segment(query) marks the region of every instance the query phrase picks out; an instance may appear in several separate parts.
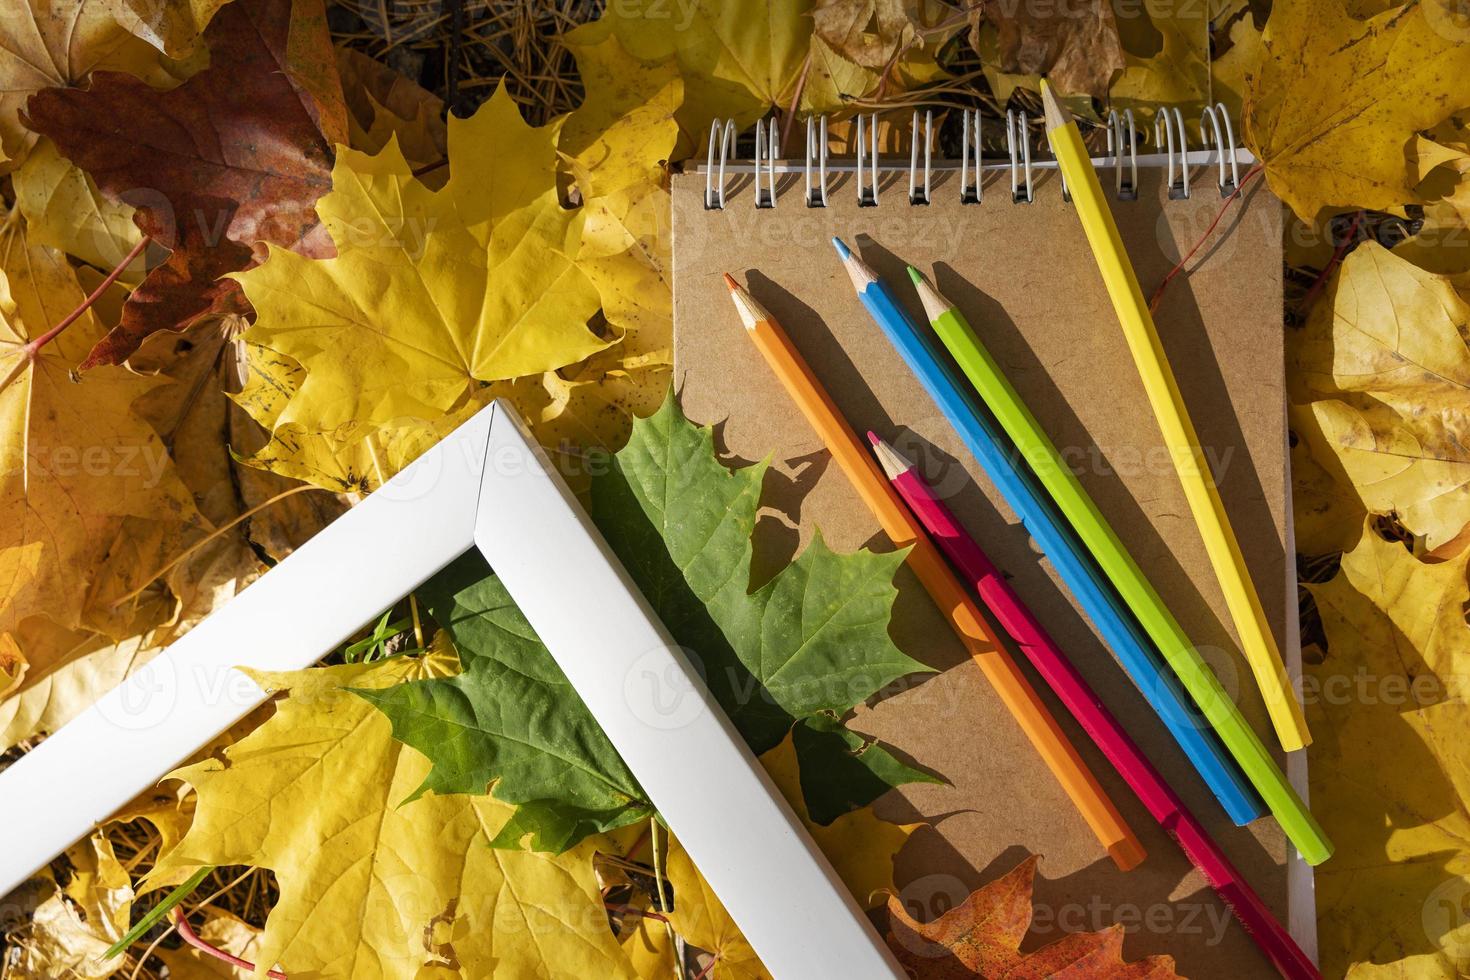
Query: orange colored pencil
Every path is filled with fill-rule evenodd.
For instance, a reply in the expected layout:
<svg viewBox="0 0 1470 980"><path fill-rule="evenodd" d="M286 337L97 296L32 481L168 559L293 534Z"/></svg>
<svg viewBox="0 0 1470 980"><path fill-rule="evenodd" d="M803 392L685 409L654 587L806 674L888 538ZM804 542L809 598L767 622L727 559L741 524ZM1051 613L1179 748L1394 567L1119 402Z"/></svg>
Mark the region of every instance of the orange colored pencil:
<svg viewBox="0 0 1470 980"><path fill-rule="evenodd" d="M910 547L906 561L1070 798L1118 867L1127 871L1146 856L1141 843L1078 754L929 538L925 535L784 331L732 276L724 277L747 333L897 549Z"/></svg>

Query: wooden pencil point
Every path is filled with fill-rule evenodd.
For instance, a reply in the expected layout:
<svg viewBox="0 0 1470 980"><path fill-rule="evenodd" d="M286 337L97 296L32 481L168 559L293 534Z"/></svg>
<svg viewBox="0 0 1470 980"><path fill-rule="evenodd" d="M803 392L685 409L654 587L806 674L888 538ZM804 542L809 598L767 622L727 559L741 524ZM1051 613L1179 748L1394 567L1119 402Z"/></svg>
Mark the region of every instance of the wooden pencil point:
<svg viewBox="0 0 1470 980"><path fill-rule="evenodd" d="M913 267L909 267L910 276L913 280L927 319L932 323L954 308L953 304L946 300L930 282Z"/></svg>
<svg viewBox="0 0 1470 980"><path fill-rule="evenodd" d="M1071 114L1061 105L1051 87L1046 80L1041 79L1041 93L1043 102L1046 126L1049 132L1062 128L1072 121Z"/></svg>
<svg viewBox="0 0 1470 980"><path fill-rule="evenodd" d="M848 252L842 256L842 263L848 274L855 290L860 294L878 280L874 271L855 254Z"/></svg>
<svg viewBox="0 0 1470 980"><path fill-rule="evenodd" d="M886 475L890 479L894 479L913 468L913 464L908 461L889 444L874 432L868 431L868 438L874 449L874 453Z"/></svg>
<svg viewBox="0 0 1470 980"><path fill-rule="evenodd" d="M770 315L749 293L746 289L727 273L724 277L726 283L730 290L730 295L744 326L748 331L754 329L759 322L771 319Z"/></svg>

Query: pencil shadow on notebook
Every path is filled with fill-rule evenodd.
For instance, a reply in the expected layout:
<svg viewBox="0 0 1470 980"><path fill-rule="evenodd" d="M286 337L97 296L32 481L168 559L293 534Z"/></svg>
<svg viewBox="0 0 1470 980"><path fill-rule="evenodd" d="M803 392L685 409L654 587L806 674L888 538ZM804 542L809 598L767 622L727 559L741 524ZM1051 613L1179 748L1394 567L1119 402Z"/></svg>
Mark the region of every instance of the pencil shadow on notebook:
<svg viewBox="0 0 1470 980"><path fill-rule="evenodd" d="M778 283L756 270L747 270L748 287L753 297L770 311L786 328L792 341L819 376L840 411L858 433L870 428L881 431L893 431L895 424L822 315ZM891 633L896 636L932 635L935 630L945 633L927 594L905 566L896 573L899 593L893 609ZM904 646L905 653L942 672L967 661L969 656L957 642L940 642ZM893 550L889 539L878 530L860 544L880 553ZM800 424L800 418L793 416L793 424Z"/></svg>
<svg viewBox="0 0 1470 980"><path fill-rule="evenodd" d="M1196 645L1232 649L1227 628L1200 592L1129 487L1116 476L1120 468L1077 415L1013 319L1001 305L942 262L935 267L936 285L968 318L981 338L1000 360L1005 372L1064 455L1072 449L1086 447L1092 456L1091 471L1079 474L1079 479L1162 596ZM1146 414L1146 405L1137 409Z"/></svg>
<svg viewBox="0 0 1470 980"><path fill-rule="evenodd" d="M1156 314L1162 340L1202 443L1206 450L1227 512L1269 620L1278 631L1283 627L1286 598L1284 552L1269 502L1286 496L1284 483L1267 489L1262 481L1242 426L1217 356L1196 357L1200 345L1183 330L1169 328L1170 323L1193 329L1205 322L1188 275L1180 275L1169 285ZM1158 233L1150 231L1146 238L1141 229L1124 228L1122 233L1131 252L1139 257L1139 273L1145 283L1159 282L1174 262L1158 248ZM1283 410L1284 394L1273 384L1265 388L1265 402L1235 378L1235 384L1246 411L1268 411L1267 423L1274 429ZM1217 254L1246 215L1250 197L1259 191L1259 186L1246 194L1247 200L1210 249L1191 262L1190 270L1200 270L1213 260L1220 263L1228 259L1228 253Z"/></svg>

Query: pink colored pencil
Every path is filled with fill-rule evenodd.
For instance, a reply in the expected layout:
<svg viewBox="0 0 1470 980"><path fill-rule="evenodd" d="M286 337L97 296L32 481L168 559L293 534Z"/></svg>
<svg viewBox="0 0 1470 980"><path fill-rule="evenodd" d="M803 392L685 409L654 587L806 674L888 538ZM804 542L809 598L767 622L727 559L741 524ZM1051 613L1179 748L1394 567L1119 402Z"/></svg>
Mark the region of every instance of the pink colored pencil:
<svg viewBox="0 0 1470 980"><path fill-rule="evenodd" d="M1231 863L1196 818L1163 779L982 550L909 463L876 434L867 433L886 475L931 537L965 579L969 580L982 602L1035 667L1163 829L1177 841L1192 864L1198 868L1284 978L1321 978L1320 972Z"/></svg>

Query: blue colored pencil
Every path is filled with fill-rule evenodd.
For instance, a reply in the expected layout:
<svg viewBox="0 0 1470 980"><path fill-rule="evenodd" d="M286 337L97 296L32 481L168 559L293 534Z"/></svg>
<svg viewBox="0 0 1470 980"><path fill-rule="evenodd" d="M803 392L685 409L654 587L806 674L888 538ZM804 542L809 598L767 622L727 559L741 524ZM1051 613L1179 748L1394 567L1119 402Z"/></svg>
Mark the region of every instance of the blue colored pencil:
<svg viewBox="0 0 1470 980"><path fill-rule="evenodd" d="M1165 668L1140 627L1028 472L1019 467L1003 431L942 360L932 342L917 330L888 288L840 239L832 239L853 282L858 297L1020 519L1133 680L1236 825L1244 825L1265 814L1267 808L1232 758L1225 752L1172 673Z"/></svg>

